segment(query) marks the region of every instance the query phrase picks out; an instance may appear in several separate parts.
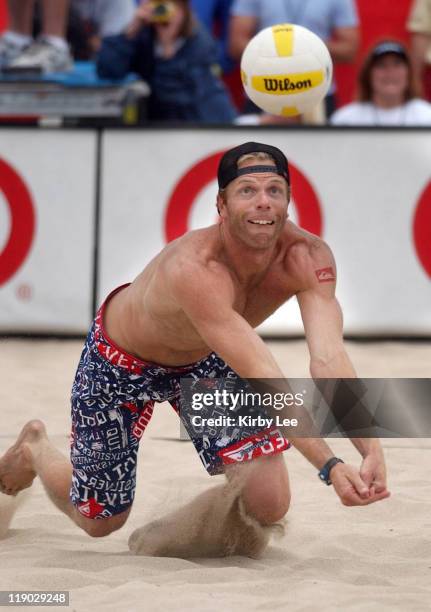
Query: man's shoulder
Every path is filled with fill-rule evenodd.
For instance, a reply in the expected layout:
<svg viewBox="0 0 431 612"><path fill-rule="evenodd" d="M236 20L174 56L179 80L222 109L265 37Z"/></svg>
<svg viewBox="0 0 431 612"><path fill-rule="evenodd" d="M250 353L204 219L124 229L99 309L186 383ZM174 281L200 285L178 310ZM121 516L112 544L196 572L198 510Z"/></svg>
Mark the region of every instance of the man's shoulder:
<svg viewBox="0 0 431 612"><path fill-rule="evenodd" d="M289 256L306 255L312 258L318 257L324 251L329 249L328 245L321 237L298 226L292 222L288 222L285 229L284 238L286 249L286 254Z"/></svg>
<svg viewBox="0 0 431 612"><path fill-rule="evenodd" d="M166 269L171 275L180 280L183 279L191 280L193 277L209 275L223 275L228 273L227 267L221 262L217 256L218 246L218 236L217 225L205 228L188 232L168 246L166 253Z"/></svg>
<svg viewBox="0 0 431 612"><path fill-rule="evenodd" d="M329 246L322 238L292 224L293 227L289 227L286 233L286 252L284 260L287 274L291 277L295 278L298 291L304 290L317 285L322 282L335 281L336 273L334 257Z"/></svg>
<svg viewBox="0 0 431 612"><path fill-rule="evenodd" d="M216 226L214 231L210 228L190 232L174 243L166 254L166 257L162 263L163 271L163 282L165 289L176 302L183 307L187 304L189 308L210 308L213 303L224 303L228 305L233 303L235 293L232 275L227 267L219 256L217 240L218 231Z"/></svg>

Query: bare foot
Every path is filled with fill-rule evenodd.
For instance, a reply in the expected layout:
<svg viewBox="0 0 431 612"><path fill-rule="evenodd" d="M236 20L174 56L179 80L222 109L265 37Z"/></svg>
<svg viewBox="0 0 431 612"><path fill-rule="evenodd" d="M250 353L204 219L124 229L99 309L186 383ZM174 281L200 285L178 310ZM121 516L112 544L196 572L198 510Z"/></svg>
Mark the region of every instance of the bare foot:
<svg viewBox="0 0 431 612"><path fill-rule="evenodd" d="M31 420L23 428L17 440L14 445L10 447L0 460L0 491L8 495L15 495L20 491L31 486L36 474L33 468L33 464L31 447L47 436L44 424L38 420Z"/></svg>

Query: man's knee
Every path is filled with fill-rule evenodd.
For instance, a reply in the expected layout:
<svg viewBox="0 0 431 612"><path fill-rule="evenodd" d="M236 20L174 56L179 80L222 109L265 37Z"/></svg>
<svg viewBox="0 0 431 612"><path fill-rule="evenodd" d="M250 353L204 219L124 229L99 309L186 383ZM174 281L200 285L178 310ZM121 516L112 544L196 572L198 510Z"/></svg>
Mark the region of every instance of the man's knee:
<svg viewBox="0 0 431 612"><path fill-rule="evenodd" d="M83 529L89 536L97 538L108 536L115 531L119 530L126 522L131 508L115 516L104 519L93 519L87 518L78 513L75 521L81 529Z"/></svg>
<svg viewBox="0 0 431 612"><path fill-rule="evenodd" d="M256 519L261 525L271 525L281 520L287 514L290 504L290 491L285 489L279 489L269 484L262 483L258 489L245 489L242 496L246 511Z"/></svg>
<svg viewBox="0 0 431 612"><path fill-rule="evenodd" d="M282 455L277 455L269 457L263 458L255 460L253 468L249 470L249 474L246 478L241 495L246 511L263 525L268 525L273 524L282 519L289 509L291 496L289 484L288 473Z"/></svg>

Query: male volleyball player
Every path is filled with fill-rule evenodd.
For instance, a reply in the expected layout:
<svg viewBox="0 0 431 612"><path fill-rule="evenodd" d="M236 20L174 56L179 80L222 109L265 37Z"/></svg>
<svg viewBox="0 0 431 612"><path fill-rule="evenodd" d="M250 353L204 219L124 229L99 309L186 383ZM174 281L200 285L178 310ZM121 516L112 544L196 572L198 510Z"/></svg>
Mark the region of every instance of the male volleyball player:
<svg viewBox="0 0 431 612"><path fill-rule="evenodd" d="M355 378L355 372L343 346L341 310L335 296L336 267L331 251L323 241L287 220L290 191L288 161L278 148L257 143L246 143L228 151L219 163L217 204L221 223L189 233L165 247L130 285L115 290L100 309L87 338L72 390L72 429L71 462L53 447L40 420L27 423L16 442L0 460L0 481L3 492L13 494L29 485L38 474L53 502L91 536L103 536L123 526L129 514L134 497L138 443L153 412L153 402L167 400L179 411L180 378L240 377L282 379L283 373L254 328L295 294L298 299L310 354L310 370L313 378ZM261 525L271 525L283 517L288 509L290 498L288 475L281 453L291 444L272 431L255 432L245 440L193 439L200 457L210 474L225 472L231 480L242 473L247 475L239 490L243 512ZM351 439L362 457L360 469L342 462L321 438L296 438L289 440L320 473L345 505L366 505L388 497L384 458L378 439Z"/></svg>

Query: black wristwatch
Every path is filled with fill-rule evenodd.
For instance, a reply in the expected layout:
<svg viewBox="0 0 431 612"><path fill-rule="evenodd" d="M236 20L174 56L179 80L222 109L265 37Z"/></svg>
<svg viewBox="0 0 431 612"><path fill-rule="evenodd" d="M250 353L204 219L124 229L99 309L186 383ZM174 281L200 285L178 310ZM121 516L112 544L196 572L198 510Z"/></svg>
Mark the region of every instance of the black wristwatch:
<svg viewBox="0 0 431 612"><path fill-rule="evenodd" d="M345 462L341 459L336 457L332 457L332 458L328 460L319 472L318 477L328 485L332 485L332 481L330 479L330 472L333 467L338 463L343 463Z"/></svg>

